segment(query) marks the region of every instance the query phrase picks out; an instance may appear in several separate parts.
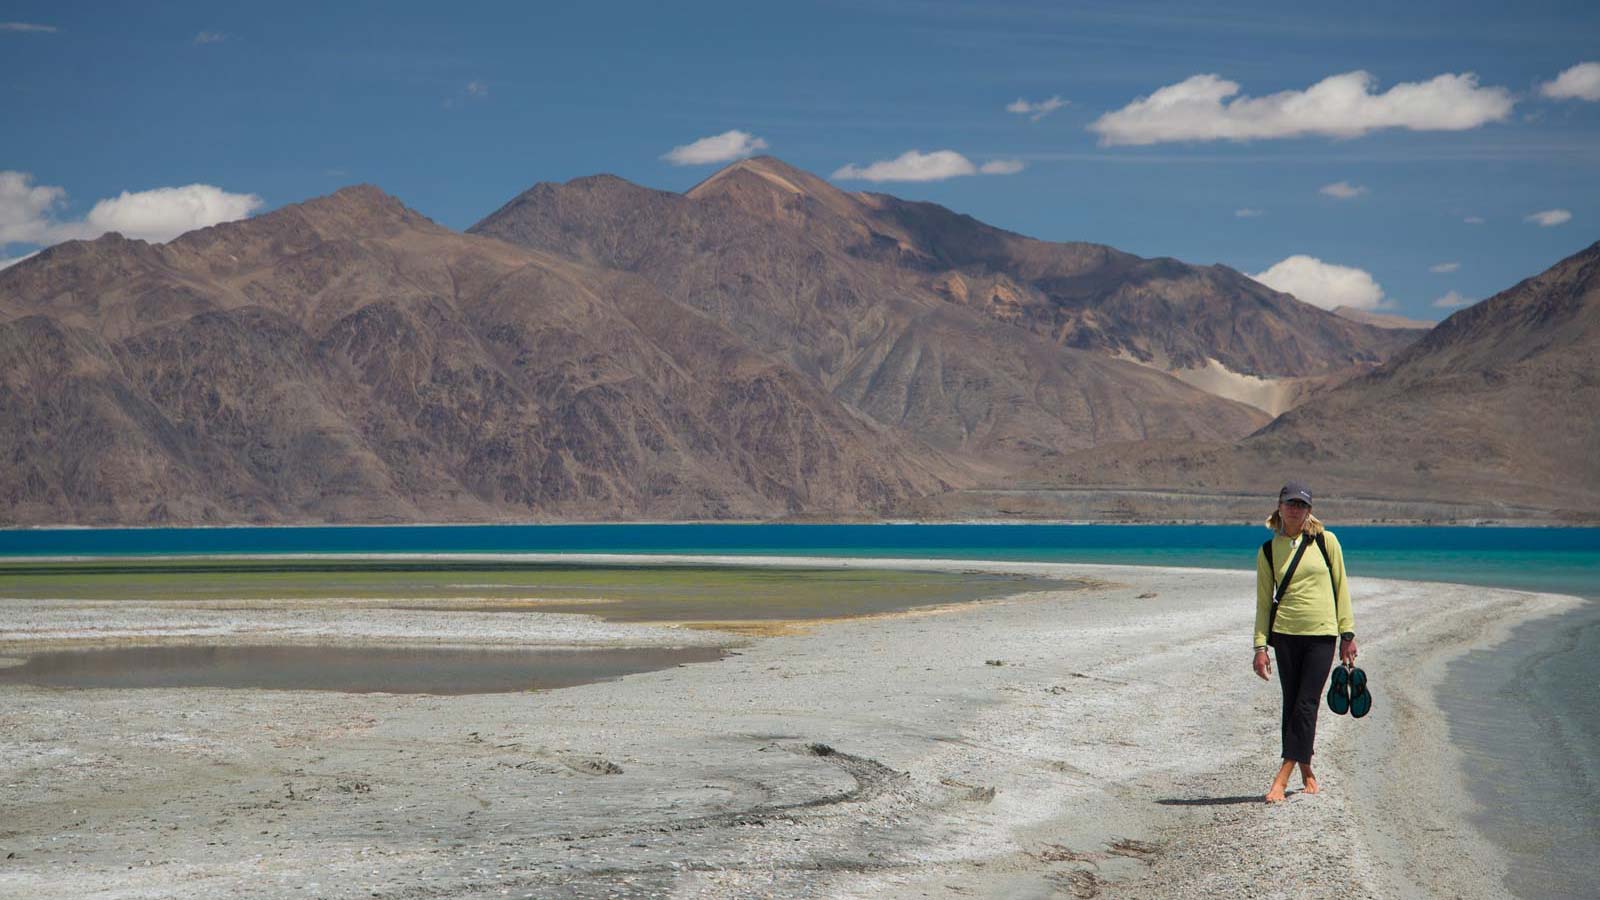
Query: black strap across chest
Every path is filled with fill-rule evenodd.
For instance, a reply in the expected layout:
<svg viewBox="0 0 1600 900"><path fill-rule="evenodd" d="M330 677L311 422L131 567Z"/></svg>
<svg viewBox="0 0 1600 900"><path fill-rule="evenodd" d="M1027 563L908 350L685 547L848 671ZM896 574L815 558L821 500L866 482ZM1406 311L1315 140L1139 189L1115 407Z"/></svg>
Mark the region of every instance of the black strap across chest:
<svg viewBox="0 0 1600 900"><path fill-rule="evenodd" d="M1267 632L1269 638L1272 633L1279 604L1293 576L1302 556L1312 541L1302 540L1291 560L1282 580L1276 585L1269 613L1269 622ZM1337 623L1337 584L1323 534L1319 533L1314 539L1324 559L1332 582L1335 613L1335 619ZM1272 539L1268 539L1262 546L1262 550L1267 560L1270 572L1274 570Z"/></svg>

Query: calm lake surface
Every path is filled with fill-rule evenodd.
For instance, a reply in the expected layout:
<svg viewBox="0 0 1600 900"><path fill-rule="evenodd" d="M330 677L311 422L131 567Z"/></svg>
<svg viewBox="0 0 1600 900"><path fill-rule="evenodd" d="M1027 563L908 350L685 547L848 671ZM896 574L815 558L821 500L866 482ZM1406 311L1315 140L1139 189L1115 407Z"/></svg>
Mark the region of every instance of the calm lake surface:
<svg viewBox="0 0 1600 900"><path fill-rule="evenodd" d="M1513 857L1513 876L1505 888L1520 897L1592 897L1600 872L1600 704L1600 528L1337 526L1352 575L1440 581L1578 595L1592 602L1574 613L1521 626L1502 646L1466 655L1452 666L1439 696L1455 741L1464 749L1469 784L1483 805L1474 824ZM1250 569L1266 530L1258 526L985 525L686 525L443 526L167 529L53 529L0 531L0 557L392 553L584 553L918 558L1093 563ZM1382 693L1381 662L1373 660L1374 685Z"/></svg>
<svg viewBox="0 0 1600 900"><path fill-rule="evenodd" d="M1107 563L1249 569L1267 530L1257 526L1072 525L539 525L149 529L54 529L0 530L0 556L114 556L319 553L559 553L686 554L978 559L1017 561ZM1476 527L1334 526L1356 575L1447 581L1600 596L1600 529Z"/></svg>
<svg viewBox="0 0 1600 900"><path fill-rule="evenodd" d="M1489 650L1476 650L1452 663L1436 696L1449 722L1452 743L1462 747L1468 786L1481 804L1473 824L1511 856L1513 874L1505 886L1509 894L1526 899L1600 897L1600 714L1600 602L1593 602L1564 616L1527 623L1515 629L1509 640Z"/></svg>

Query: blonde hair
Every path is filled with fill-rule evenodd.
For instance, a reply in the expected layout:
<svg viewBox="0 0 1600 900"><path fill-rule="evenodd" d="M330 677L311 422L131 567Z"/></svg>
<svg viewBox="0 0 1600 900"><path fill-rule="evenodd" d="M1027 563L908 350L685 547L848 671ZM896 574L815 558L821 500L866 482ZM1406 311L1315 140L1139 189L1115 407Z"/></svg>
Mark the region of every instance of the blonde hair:
<svg viewBox="0 0 1600 900"><path fill-rule="evenodd" d="M1302 534L1314 537L1324 532L1325 528L1322 522L1313 514L1309 512L1302 527ZM1276 533L1283 533L1281 517L1276 507L1264 524Z"/></svg>

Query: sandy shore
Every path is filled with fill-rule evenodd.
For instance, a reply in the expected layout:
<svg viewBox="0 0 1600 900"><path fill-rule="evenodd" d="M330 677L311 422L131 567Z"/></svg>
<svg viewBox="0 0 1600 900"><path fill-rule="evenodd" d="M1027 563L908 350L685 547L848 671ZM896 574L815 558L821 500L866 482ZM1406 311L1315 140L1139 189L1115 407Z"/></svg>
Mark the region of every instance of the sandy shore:
<svg viewBox="0 0 1600 900"><path fill-rule="evenodd" d="M1269 808L1258 802L1277 761L1279 690L1249 673L1252 573L1104 566L851 560L849 566L908 566L1048 574L1096 585L819 625L766 639L677 627L609 624L582 615L501 615L285 605L266 609L4 601L0 657L83 643L163 640L663 646L719 642L738 648L726 659L552 692L445 697L207 689L117 690L0 689L0 897L545 897L676 896L889 897L1167 896L1503 897L1504 860L1467 825L1471 807L1431 690L1452 656L1499 641L1516 622L1567 610L1581 601L1553 595L1357 578L1350 585L1378 705L1365 721L1323 715L1317 764L1324 791Z"/></svg>

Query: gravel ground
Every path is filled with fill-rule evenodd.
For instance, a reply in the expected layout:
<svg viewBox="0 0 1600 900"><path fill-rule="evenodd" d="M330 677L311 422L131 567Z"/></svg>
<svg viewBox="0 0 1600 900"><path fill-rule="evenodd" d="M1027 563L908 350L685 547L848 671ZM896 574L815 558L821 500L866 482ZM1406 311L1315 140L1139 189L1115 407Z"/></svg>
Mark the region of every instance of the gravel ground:
<svg viewBox="0 0 1600 900"><path fill-rule="evenodd" d="M1550 595L1353 578L1356 612L1378 705L1366 720L1324 716L1317 764L1324 791L1269 808L1259 801L1276 766L1279 691L1249 673L1253 574L1204 570L963 562L951 568L1043 573L1087 580L1096 586L837 622L759 640L711 631L609 624L583 616L410 612L361 607L188 608L1 602L0 656L83 643L165 640L680 646L715 641L734 648L728 658L558 691L449 697L210 689L98 690L0 689L0 897L841 897L1503 896L1504 861L1467 826L1471 808L1431 690L1448 659L1499 639L1518 621L1567 609L1577 601Z"/></svg>

